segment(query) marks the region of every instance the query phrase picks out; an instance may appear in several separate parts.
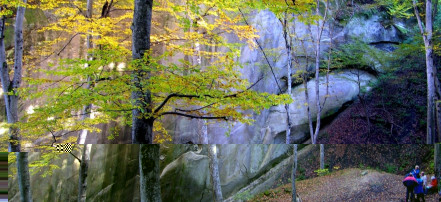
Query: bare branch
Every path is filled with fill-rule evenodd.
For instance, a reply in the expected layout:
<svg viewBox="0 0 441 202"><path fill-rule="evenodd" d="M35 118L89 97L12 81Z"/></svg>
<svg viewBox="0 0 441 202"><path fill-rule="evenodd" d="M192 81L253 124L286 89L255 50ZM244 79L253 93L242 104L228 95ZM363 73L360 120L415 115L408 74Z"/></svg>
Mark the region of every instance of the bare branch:
<svg viewBox="0 0 441 202"><path fill-rule="evenodd" d="M173 93L171 94L169 94L164 100L154 111L154 113L158 113L166 104L170 99L174 97L185 98L200 98L204 97L215 98L211 95L189 95ZM224 96L223 97L223 98L227 98L236 97L247 90L249 90L253 87L264 78L262 77L259 78L259 79L244 91L242 91L232 94Z"/></svg>
<svg viewBox="0 0 441 202"><path fill-rule="evenodd" d="M62 48L59 52L58 50L57 56L59 56L62 51L64 51L65 48L70 44L73 39L74 38L81 33L79 33L79 32L75 34L69 39L69 40Z"/></svg>
<svg viewBox="0 0 441 202"><path fill-rule="evenodd" d="M208 105L206 105L206 106L195 109L188 110L176 108L178 109L175 110L185 112L190 112L199 111L206 108L210 107L215 104L217 103L212 103Z"/></svg>
<svg viewBox="0 0 441 202"><path fill-rule="evenodd" d="M68 153L70 154L75 158L81 163L81 159L80 159L71 152Z"/></svg>
<svg viewBox="0 0 441 202"><path fill-rule="evenodd" d="M228 121L228 117L224 116L220 117L212 116L199 116L193 115L177 112L164 112L159 115L159 116L168 115L176 115L190 118L195 119L205 119L209 120L218 119L222 119L226 121Z"/></svg>
<svg viewBox="0 0 441 202"><path fill-rule="evenodd" d="M280 92L281 94L282 92L282 90L279 84L273 69L272 65L271 65L267 56L262 47L256 38L254 38L254 40L263 54L266 61L269 66L271 71L273 75L278 88ZM249 26L249 24L246 19L244 14L243 13L239 7L239 10L243 18L245 23Z"/></svg>
<svg viewBox="0 0 441 202"><path fill-rule="evenodd" d="M423 23L421 20L417 5L415 0L412 0L414 9L415 15L417 19L418 25L419 28L424 41L425 44L427 41L427 39L424 32Z"/></svg>

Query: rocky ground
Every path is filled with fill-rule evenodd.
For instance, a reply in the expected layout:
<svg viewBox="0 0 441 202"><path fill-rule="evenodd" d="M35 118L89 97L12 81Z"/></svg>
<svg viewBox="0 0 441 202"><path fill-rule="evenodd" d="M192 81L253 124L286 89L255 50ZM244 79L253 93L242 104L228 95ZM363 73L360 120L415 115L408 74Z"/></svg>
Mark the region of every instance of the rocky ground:
<svg viewBox="0 0 441 202"><path fill-rule="evenodd" d="M297 191L303 202L314 201L352 201L356 202L363 201L389 201L394 202L405 201L405 188L402 184L402 176L369 169L357 169L353 168L336 171L328 175L300 181L297 182ZM260 194L249 201L255 202L260 201L291 201L291 185L288 183ZM438 196L435 194L425 196L427 201L438 201Z"/></svg>

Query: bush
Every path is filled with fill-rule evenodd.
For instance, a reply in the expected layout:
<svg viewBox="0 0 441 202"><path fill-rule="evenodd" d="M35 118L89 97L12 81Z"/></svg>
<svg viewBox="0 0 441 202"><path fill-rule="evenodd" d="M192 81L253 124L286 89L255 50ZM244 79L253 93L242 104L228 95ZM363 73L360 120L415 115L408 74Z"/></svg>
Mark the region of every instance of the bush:
<svg viewBox="0 0 441 202"><path fill-rule="evenodd" d="M392 164L386 164L385 167L385 171L389 173L395 173L398 169L396 168L398 167Z"/></svg>
<svg viewBox="0 0 441 202"><path fill-rule="evenodd" d="M238 193L233 197L235 200L241 200L246 201L252 199L253 196L252 195L249 191L246 191Z"/></svg>
<svg viewBox="0 0 441 202"><path fill-rule="evenodd" d="M380 65L383 69L391 65L387 62L391 61L391 54L385 52L369 45L358 38L354 38L351 43L344 44L340 46L336 50L332 52L332 63L331 65L332 69L348 68L359 69L372 72L372 71L376 71L376 66Z"/></svg>
<svg viewBox="0 0 441 202"><path fill-rule="evenodd" d="M271 191L270 190L266 190L264 193L265 196L269 196L271 193Z"/></svg>
<svg viewBox="0 0 441 202"><path fill-rule="evenodd" d="M313 172L317 173L318 176L324 176L329 174L329 172L330 174L329 169L320 169L316 170Z"/></svg>

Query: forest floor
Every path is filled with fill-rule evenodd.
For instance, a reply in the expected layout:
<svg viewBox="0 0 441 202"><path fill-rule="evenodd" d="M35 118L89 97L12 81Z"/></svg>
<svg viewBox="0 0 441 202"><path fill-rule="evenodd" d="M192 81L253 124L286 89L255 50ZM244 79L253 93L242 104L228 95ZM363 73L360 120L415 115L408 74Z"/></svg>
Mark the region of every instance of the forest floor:
<svg viewBox="0 0 441 202"><path fill-rule="evenodd" d="M405 201L405 196L406 190L402 183L403 176L379 171L376 170L351 168L333 172L327 175L299 181L296 184L298 194L303 202L316 201L388 201L395 202ZM287 202L291 201L291 184L290 183L268 190L258 195L249 201L255 202L264 201L276 201ZM426 201L438 201L438 197L436 193L430 195L426 195Z"/></svg>
<svg viewBox="0 0 441 202"><path fill-rule="evenodd" d="M424 71L419 69L400 69L390 75L379 79L379 84L370 92L362 97L363 102L358 99L326 126L322 128L321 134L318 138L317 143L324 144L416 144L425 142L426 121L426 83ZM364 114L366 106L369 115ZM368 127L367 117L369 117L370 127Z"/></svg>
<svg viewBox="0 0 441 202"><path fill-rule="evenodd" d="M339 170L351 168L368 169L374 169L380 171L397 174L403 176L414 168L415 165L419 165L422 171L425 171L427 175L432 175L433 170L433 145L417 144L356 144L343 144L341 145L325 145L325 168L327 168L332 172ZM311 149L300 159L298 159L297 179L307 179L317 177L316 171L319 167L320 157L319 145L310 145ZM291 175L291 169L289 166L283 173L280 179L271 187L274 188L287 183Z"/></svg>

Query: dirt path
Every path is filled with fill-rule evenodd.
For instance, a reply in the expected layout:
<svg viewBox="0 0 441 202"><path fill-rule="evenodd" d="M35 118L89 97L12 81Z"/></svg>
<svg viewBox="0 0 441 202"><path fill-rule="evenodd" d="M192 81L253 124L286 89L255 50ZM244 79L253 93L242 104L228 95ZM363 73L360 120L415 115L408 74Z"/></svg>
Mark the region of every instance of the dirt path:
<svg viewBox="0 0 441 202"><path fill-rule="evenodd" d="M402 176L372 170L350 169L347 169L338 171L326 176L314 178L297 182L297 192L304 202L345 201L359 202L362 201L381 201L396 202L405 201L405 188L402 184ZM261 194L251 201L291 201L291 188L290 184L285 185ZM436 194L426 196L426 201L438 201Z"/></svg>

